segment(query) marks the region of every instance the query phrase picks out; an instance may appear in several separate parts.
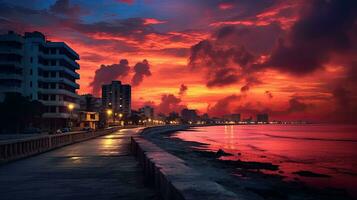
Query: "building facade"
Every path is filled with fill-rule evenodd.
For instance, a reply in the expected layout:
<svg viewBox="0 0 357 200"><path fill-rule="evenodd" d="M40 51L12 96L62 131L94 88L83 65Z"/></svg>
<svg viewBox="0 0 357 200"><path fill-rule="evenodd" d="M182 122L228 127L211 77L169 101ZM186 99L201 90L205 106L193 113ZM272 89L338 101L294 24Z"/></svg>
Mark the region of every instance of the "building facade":
<svg viewBox="0 0 357 200"><path fill-rule="evenodd" d="M145 106L141 108L140 107L139 111L143 117L147 118L148 119L154 119L154 108L150 106Z"/></svg>
<svg viewBox="0 0 357 200"><path fill-rule="evenodd" d="M241 114L239 114L235 113L235 114L224 115L223 118L224 120L229 122L238 123L241 121Z"/></svg>
<svg viewBox="0 0 357 200"><path fill-rule="evenodd" d="M114 118L117 117L123 118L130 117L131 113L131 86L126 84L123 84L119 81L112 81L112 83L111 84L103 85L102 88L102 104L104 109L108 109L112 110L113 116Z"/></svg>
<svg viewBox="0 0 357 200"><path fill-rule="evenodd" d="M99 124L99 113L97 112L81 111L77 114L79 114L79 126L81 130L95 130L98 128Z"/></svg>
<svg viewBox="0 0 357 200"><path fill-rule="evenodd" d="M182 109L181 113L181 117L185 124L186 123L193 123L197 121L198 119L197 111L193 109L188 109L184 108L186 109Z"/></svg>
<svg viewBox="0 0 357 200"><path fill-rule="evenodd" d="M64 127L68 125L70 121L77 117L73 110L80 108L78 103L79 97L75 91L80 88L76 81L80 75L75 71L79 69L79 64L75 61L79 59L79 55L63 42L53 42L47 41L44 35L39 32L26 32L23 36L10 31L8 34L0 35L0 101L4 98L7 93L17 93L29 98L31 100L37 100L43 103L45 107L45 112L43 115L43 128L52 130Z"/></svg>
<svg viewBox="0 0 357 200"><path fill-rule="evenodd" d="M268 114L264 113L265 114L257 114L257 123L268 123L269 122L269 118Z"/></svg>
<svg viewBox="0 0 357 200"><path fill-rule="evenodd" d="M102 99L94 96L90 94L83 94L85 95L80 95L80 110L82 111L97 112L101 112L102 110Z"/></svg>

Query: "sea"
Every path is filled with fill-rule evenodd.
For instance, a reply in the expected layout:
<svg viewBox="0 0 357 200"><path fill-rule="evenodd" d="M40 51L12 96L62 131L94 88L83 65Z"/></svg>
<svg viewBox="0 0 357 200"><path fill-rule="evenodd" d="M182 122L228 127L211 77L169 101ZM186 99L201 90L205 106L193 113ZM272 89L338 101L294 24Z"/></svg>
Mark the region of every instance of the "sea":
<svg viewBox="0 0 357 200"><path fill-rule="evenodd" d="M220 159L262 162L268 162L279 166L279 170L275 171L263 171L263 173L276 174L284 177L285 181L300 181L314 187L323 188L332 188L343 189L356 199L357 195L357 125L351 125L311 124L307 125L267 125L236 125L214 126L198 127L185 131L178 132L172 136L183 140L204 143L208 145L197 147L201 150L218 152L219 148L233 155L220 157ZM297 172L306 173L302 175Z"/></svg>

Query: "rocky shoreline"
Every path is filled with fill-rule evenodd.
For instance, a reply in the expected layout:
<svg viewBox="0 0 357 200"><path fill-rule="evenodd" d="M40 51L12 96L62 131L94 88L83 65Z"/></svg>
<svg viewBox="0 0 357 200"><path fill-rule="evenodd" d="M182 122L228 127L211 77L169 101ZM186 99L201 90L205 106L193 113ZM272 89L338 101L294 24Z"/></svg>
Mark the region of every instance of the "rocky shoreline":
<svg viewBox="0 0 357 200"><path fill-rule="evenodd" d="M214 181L220 184L236 194L243 199L251 200L270 199L294 199L298 200L307 199L348 200L353 198L349 197L346 191L338 189L332 188L321 189L308 186L298 180L290 181L285 181L283 173L279 170L279 166L271 163L236 160L222 160L218 158L227 154L222 149L217 152L213 152L202 150L207 144L195 142L188 142L177 138L171 137L175 132L168 133L157 134L153 133L143 135L143 137L149 140L170 153L186 161L189 166L197 169ZM316 177L321 178L328 176L307 171L299 171L295 173L302 176ZM264 171L278 171L278 174L274 174L264 173Z"/></svg>

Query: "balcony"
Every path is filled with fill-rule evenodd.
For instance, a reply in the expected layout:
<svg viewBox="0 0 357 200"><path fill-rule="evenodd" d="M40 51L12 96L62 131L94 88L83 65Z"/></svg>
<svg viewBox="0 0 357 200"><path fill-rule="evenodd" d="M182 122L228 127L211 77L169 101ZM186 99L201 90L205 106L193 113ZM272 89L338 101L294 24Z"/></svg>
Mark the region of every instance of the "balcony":
<svg viewBox="0 0 357 200"><path fill-rule="evenodd" d="M65 78L55 77L45 77L39 76L38 79L45 82L54 83L64 83L75 88L75 89L79 89L80 85L72 81Z"/></svg>
<svg viewBox="0 0 357 200"><path fill-rule="evenodd" d="M41 116L44 118L62 118L67 119L71 118L73 119L78 118L78 115L74 113L70 114L72 113L45 113Z"/></svg>
<svg viewBox="0 0 357 200"><path fill-rule="evenodd" d="M10 86L1 86L0 84L0 92L3 93L7 92L14 93L22 93L23 91L22 87L12 86L8 87Z"/></svg>
<svg viewBox="0 0 357 200"><path fill-rule="evenodd" d="M23 80L23 76L20 74L8 73L10 74L4 73L0 73L0 79L6 79L19 80Z"/></svg>
<svg viewBox="0 0 357 200"><path fill-rule="evenodd" d="M63 66L47 66L40 64L39 63L39 67L44 70L47 71L63 71L68 74L72 76L73 78L78 79L80 78L80 75L78 73Z"/></svg>
<svg viewBox="0 0 357 200"><path fill-rule="evenodd" d="M22 49L10 48L6 48L0 47L0 54L14 54L22 56L24 56L24 51Z"/></svg>
<svg viewBox="0 0 357 200"><path fill-rule="evenodd" d="M5 65L10 65L15 67L16 68L22 69L23 67L21 62L15 61L4 61L0 60L0 67L4 66Z"/></svg>
<svg viewBox="0 0 357 200"><path fill-rule="evenodd" d="M55 59L60 60L62 59L71 64L75 69L79 69L80 68L78 63L75 61L71 59L65 55L59 54L45 54L41 52L40 51L39 56L40 56L45 59Z"/></svg>
<svg viewBox="0 0 357 200"><path fill-rule="evenodd" d="M44 105L49 106L64 106L66 107L71 104L74 105L74 108L78 108L81 106L78 104L66 101L54 100L56 101L48 101L40 100Z"/></svg>
<svg viewBox="0 0 357 200"><path fill-rule="evenodd" d="M69 96L73 98L77 98L78 100L79 96L79 95L75 93L71 92L67 90L61 89L47 89L39 88L38 91L44 94L61 94Z"/></svg>

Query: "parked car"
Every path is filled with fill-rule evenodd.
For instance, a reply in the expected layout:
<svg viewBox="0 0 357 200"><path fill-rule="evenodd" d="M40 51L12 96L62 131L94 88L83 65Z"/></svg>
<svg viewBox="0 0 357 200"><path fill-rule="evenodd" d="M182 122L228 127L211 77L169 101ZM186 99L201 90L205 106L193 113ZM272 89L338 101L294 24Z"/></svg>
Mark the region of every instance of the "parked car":
<svg viewBox="0 0 357 200"><path fill-rule="evenodd" d="M63 128L61 130L62 133L70 132L71 130L71 128L67 127Z"/></svg>

